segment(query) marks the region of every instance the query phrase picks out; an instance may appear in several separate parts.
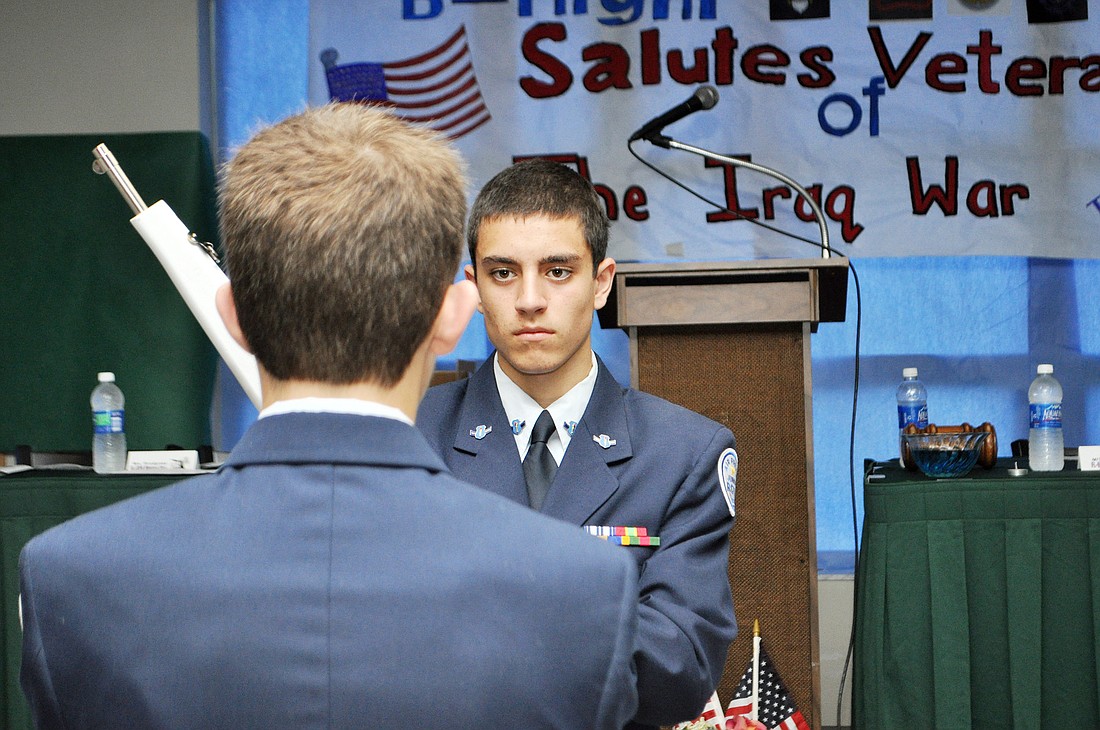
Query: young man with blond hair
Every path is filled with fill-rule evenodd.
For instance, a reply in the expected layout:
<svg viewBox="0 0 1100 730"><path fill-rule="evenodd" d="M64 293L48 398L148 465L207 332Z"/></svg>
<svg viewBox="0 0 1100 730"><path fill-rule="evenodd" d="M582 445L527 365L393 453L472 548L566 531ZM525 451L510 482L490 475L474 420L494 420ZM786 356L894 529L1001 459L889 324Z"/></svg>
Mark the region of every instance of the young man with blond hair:
<svg viewBox="0 0 1100 730"><path fill-rule="evenodd" d="M258 357L264 409L220 470L76 518L31 540L21 556L22 604L25 623L22 684L39 728L451 728L498 727L617 728L629 720L637 705L632 655L636 621L636 568L624 555L575 529L455 479L412 424L437 356L453 348L476 304L473 283L452 284L461 248L466 193L459 155L440 140L377 109L334 104L295 116L258 133L226 166L220 210L230 283L218 293L217 306L231 334Z"/></svg>

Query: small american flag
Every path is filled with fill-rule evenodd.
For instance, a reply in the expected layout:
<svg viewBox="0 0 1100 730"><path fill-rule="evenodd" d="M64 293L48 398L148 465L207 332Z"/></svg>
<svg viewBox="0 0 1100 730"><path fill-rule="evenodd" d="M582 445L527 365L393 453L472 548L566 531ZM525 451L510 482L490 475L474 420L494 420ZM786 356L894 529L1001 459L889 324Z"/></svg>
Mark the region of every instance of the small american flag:
<svg viewBox="0 0 1100 730"><path fill-rule="evenodd" d="M330 98L334 101L372 103L391 107L397 115L408 121L426 125L451 139L462 137L487 122L492 117L482 96L474 70L465 30L463 25L448 39L433 49L413 57L385 63L367 62L338 65L338 52L330 47L321 52L320 59L325 68Z"/></svg>
<svg viewBox="0 0 1100 730"><path fill-rule="evenodd" d="M795 705L761 643L759 654L760 674L758 699L753 697L753 665L750 661L740 681L733 699L729 704L725 716L728 720L740 716L748 716L752 710L755 699L757 703L757 718L770 730L809 730L809 726L801 713Z"/></svg>

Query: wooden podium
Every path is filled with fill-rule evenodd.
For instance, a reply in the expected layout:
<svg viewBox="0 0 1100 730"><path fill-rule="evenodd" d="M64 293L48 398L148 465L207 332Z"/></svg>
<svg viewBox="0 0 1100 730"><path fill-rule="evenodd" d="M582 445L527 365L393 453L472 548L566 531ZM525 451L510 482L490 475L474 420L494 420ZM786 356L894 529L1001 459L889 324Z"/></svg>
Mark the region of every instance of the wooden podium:
<svg viewBox="0 0 1100 730"><path fill-rule="evenodd" d="M758 617L766 649L799 709L814 730L821 726L812 422L810 336L819 322L844 321L849 263L843 258L798 260L784 259L705 263L619 264L609 302L599 313L603 328L622 327L629 333L632 385L705 415L728 426L734 432L739 459L735 525L730 536L729 574L740 633L730 648L718 693L724 707L729 702L752 655L752 623Z"/></svg>

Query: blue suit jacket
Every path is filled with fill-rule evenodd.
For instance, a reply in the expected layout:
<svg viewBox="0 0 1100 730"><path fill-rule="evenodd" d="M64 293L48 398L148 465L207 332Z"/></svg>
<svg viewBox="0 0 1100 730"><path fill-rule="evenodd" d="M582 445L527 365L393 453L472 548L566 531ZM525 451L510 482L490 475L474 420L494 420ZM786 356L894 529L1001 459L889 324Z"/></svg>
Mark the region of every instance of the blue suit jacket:
<svg viewBox="0 0 1100 730"><path fill-rule="evenodd" d="M24 629L22 684L40 728L422 728L497 727L619 728L636 712L636 688L631 658L636 621L636 569L621 551L572 527L455 480L413 427L391 420L350 415L290 414L262 418L248 431L222 469L76 518L29 541L20 558Z"/></svg>
<svg viewBox="0 0 1100 730"><path fill-rule="evenodd" d="M637 723L667 725L697 716L718 684L736 627L728 576L728 532L734 522L718 482L718 457L735 443L731 431L716 422L657 397L619 386L601 361L591 400L575 431L540 511L576 525L643 527L660 538L660 547L620 547L636 560L640 574L639 634L636 652L640 705ZM490 358L471 378L431 388L420 407L416 422L456 476L523 504L528 504L522 465L497 389ZM596 439L606 435L616 443L604 449ZM491 427L491 431L477 439L477 426Z"/></svg>

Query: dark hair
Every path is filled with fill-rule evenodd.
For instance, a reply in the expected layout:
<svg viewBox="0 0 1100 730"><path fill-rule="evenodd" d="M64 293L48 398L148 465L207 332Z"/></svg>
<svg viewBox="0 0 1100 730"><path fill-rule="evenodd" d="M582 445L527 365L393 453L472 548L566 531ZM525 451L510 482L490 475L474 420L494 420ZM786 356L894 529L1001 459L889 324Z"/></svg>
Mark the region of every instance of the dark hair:
<svg viewBox="0 0 1100 730"><path fill-rule="evenodd" d="M220 217L228 271L242 331L259 362L276 378L310 380L342 384L371 380L388 387L400 380L417 348L429 333L448 285L453 281L461 251L466 202L464 169L458 153L433 133L408 124L379 109L355 104L332 104L293 116L256 134L223 169Z"/></svg>
<svg viewBox="0 0 1100 730"><path fill-rule="evenodd" d="M523 161L502 170L483 187L473 205L467 227L467 242L469 255L476 268L476 255L479 232L483 222L506 217L523 217L539 215L557 219L576 219L580 222L585 240L592 253L594 272L606 255L608 239L609 223L602 200L591 184L571 168L549 160L535 159Z"/></svg>

